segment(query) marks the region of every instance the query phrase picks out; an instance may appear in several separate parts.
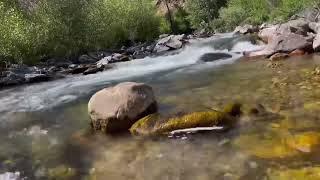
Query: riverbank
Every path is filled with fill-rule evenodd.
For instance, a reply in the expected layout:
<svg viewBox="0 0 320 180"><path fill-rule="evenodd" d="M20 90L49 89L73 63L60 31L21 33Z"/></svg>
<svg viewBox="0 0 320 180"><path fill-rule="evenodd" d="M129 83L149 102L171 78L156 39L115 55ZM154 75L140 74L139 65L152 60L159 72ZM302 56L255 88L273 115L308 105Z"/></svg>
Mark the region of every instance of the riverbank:
<svg viewBox="0 0 320 180"><path fill-rule="evenodd" d="M205 33L206 34L186 35L173 35L165 34L160 36L158 40L148 43L140 43L131 47L123 47L118 50L109 50L93 52L87 54L81 55L77 58L73 59L63 58L54 58L46 60L34 66L29 66L22 64L4 64L0 72L0 89L7 87L48 81L60 79L72 75L76 75L80 74L85 75L93 74L111 69L115 63L130 61L138 59L142 59L148 56L153 57L164 55L182 48L191 40L199 38L209 37L209 35Z"/></svg>
<svg viewBox="0 0 320 180"><path fill-rule="evenodd" d="M148 43L141 43L128 48L124 47L118 50L108 50L88 53L81 55L77 58L73 59L61 58L54 58L46 60L34 66L30 67L23 65L12 64L8 65L5 64L0 73L0 88L32 83L44 82L58 79L73 75L81 74L86 75L93 74L112 69L115 63L130 61L147 57L155 57L173 52L182 48L190 41L200 38L206 38L213 35L204 31L193 35L161 35L158 40ZM256 58L264 58L276 61L284 59L291 56L297 56L314 53L320 50L320 23L307 17L297 16L286 23L278 24L263 24L259 26L246 25L237 27L233 32L235 36L242 35L256 37L255 42L265 46L253 51L244 49L238 53L243 53L245 58L249 59Z"/></svg>

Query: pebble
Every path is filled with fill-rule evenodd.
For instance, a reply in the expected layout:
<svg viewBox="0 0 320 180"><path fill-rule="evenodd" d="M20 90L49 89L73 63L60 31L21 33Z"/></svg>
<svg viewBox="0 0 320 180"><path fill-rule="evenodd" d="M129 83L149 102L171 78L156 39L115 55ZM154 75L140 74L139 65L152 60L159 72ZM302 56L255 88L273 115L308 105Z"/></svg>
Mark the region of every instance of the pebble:
<svg viewBox="0 0 320 180"><path fill-rule="evenodd" d="M255 169L258 168L258 164L256 162L252 161L248 163L250 164L249 165L251 169Z"/></svg>

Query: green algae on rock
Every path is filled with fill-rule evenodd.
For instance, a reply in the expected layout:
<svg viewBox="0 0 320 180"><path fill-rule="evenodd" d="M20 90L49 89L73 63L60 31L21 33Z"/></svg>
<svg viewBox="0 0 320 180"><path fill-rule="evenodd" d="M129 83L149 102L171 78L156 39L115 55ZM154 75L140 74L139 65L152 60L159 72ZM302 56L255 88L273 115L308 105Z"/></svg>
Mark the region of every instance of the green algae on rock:
<svg viewBox="0 0 320 180"><path fill-rule="evenodd" d="M153 114L145 117L136 122L131 128L130 131L133 135L147 135L164 134L169 133L175 130L179 130L200 127L207 127L220 126L225 128L229 128L233 126L237 121L236 116L241 115L241 109L240 111L241 104L236 103L225 106L223 112L217 111L210 111L196 112L192 113L179 117L170 118L164 122L159 114Z"/></svg>
<svg viewBox="0 0 320 180"><path fill-rule="evenodd" d="M76 174L76 173L75 169L68 167L64 165L61 165L54 168L48 170L48 179L51 180L65 180L74 179Z"/></svg>
<svg viewBox="0 0 320 180"><path fill-rule="evenodd" d="M155 126L155 133L160 134L167 133L175 130L192 128L199 127L206 127L219 126L228 128L235 124L236 120L235 118L226 113L217 111L206 111L204 112L197 112L186 115L181 117L171 118L165 123Z"/></svg>
<svg viewBox="0 0 320 180"><path fill-rule="evenodd" d="M157 113L155 113L147 116L141 119L134 124L133 125L130 129L130 132L134 135L147 135L152 134L154 130L153 129L155 125L160 119L160 115Z"/></svg>
<svg viewBox="0 0 320 180"><path fill-rule="evenodd" d="M279 170L270 170L268 173L268 179L271 180L319 180L320 178L320 167L304 167L306 168L297 169Z"/></svg>
<svg viewBox="0 0 320 180"><path fill-rule="evenodd" d="M268 159L287 158L292 157L298 155L302 153L311 153L315 151L320 145L320 133L314 132L306 132L294 134L291 134L285 130L269 134L270 137L263 137L265 136L260 134L246 135L242 135L233 143L242 149L246 152L257 157L264 159Z"/></svg>
<svg viewBox="0 0 320 180"><path fill-rule="evenodd" d="M308 153L313 152L317 149L319 148L320 142L320 133L316 132L303 132L305 133L300 133L287 138L287 144L292 148L301 152Z"/></svg>
<svg viewBox="0 0 320 180"><path fill-rule="evenodd" d="M259 135L241 135L234 143L235 145L249 154L263 159L273 159L280 158L291 157L299 153L295 150L289 147L280 137L276 137L266 138Z"/></svg>

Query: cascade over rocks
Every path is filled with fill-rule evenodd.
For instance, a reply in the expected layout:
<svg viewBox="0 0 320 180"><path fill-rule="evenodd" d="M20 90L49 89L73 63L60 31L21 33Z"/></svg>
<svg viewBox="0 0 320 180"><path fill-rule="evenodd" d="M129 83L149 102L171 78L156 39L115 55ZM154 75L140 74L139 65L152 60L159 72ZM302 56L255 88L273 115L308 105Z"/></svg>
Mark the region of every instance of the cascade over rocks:
<svg viewBox="0 0 320 180"><path fill-rule="evenodd" d="M93 129L97 131L101 131L107 133L116 133L128 130L135 122L141 118L153 113L157 112L157 103L154 96L153 91L151 87L145 84L141 83L130 82L126 82L117 85L113 87L103 89L92 96L89 102L88 107L88 111L91 118L91 122Z"/></svg>

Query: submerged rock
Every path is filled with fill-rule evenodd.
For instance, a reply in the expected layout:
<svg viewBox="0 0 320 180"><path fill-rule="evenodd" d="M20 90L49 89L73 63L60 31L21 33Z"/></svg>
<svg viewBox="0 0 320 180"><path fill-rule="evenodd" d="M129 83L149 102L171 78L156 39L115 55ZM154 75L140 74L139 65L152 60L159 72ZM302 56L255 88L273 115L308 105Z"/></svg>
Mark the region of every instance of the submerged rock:
<svg viewBox="0 0 320 180"><path fill-rule="evenodd" d="M196 112L179 117L170 118L164 121L159 114L153 114L143 118L138 121L132 126L130 130L133 135L149 135L166 134L176 130L188 129L192 128L205 127L211 127L216 126L225 128L229 128L236 124L237 120L236 116L240 115L241 111L240 110L241 104L233 104L226 107L222 112L218 111L214 111Z"/></svg>
<svg viewBox="0 0 320 180"><path fill-rule="evenodd" d="M200 57L200 61L205 62L211 62L213 61L227 59L232 58L232 55L225 53L208 53L206 54L205 54Z"/></svg>
<svg viewBox="0 0 320 180"><path fill-rule="evenodd" d="M139 135L149 135L153 133L154 133L154 127L161 119L160 114L156 113L147 116L139 120L135 123L134 123L130 129L131 134L138 136Z"/></svg>
<svg viewBox="0 0 320 180"><path fill-rule="evenodd" d="M271 180L315 180L320 179L320 167L303 167L305 168L297 169L292 169L282 170L284 169L278 170L270 170L268 173L268 179Z"/></svg>
<svg viewBox="0 0 320 180"><path fill-rule="evenodd" d="M271 133L270 137L266 137L262 134L248 135L242 135L236 140L234 144L244 150L248 153L257 157L265 159L272 159L293 157L302 153L309 153L316 152L320 146L320 133L314 132L308 132L293 134L290 133L285 130L284 131Z"/></svg>
<svg viewBox="0 0 320 180"><path fill-rule="evenodd" d="M234 142L234 146L235 145L249 154L263 159L269 159L282 158L295 156L299 152L291 148L286 144L278 137L276 136L271 138L271 137L267 139L261 135L242 135Z"/></svg>
<svg viewBox="0 0 320 180"><path fill-rule="evenodd" d="M236 120L236 119L228 114L222 112L216 111L209 111L205 112L197 112L180 117L174 118L169 119L166 123L162 123L158 125L156 125L155 130L156 133L159 134L167 133L175 130L199 127L206 127L219 126L230 127L235 124Z"/></svg>
<svg viewBox="0 0 320 180"><path fill-rule="evenodd" d="M151 87L147 85L142 83L126 82L117 85L113 87L107 88L100 91L93 95L89 102L88 106L89 114L91 118L91 123L94 130L98 131L102 131L106 133L116 133L122 131L128 130L136 121L143 117L156 112L157 110L157 104Z"/></svg>
<svg viewBox="0 0 320 180"><path fill-rule="evenodd" d="M277 53L273 55L269 58L271 61L276 61L283 60L289 57L290 56L286 53Z"/></svg>
<svg viewBox="0 0 320 180"><path fill-rule="evenodd" d="M314 152L319 148L320 142L320 133L314 132L307 132L303 133L300 133L287 138L287 144L292 148L301 152L307 153Z"/></svg>
<svg viewBox="0 0 320 180"><path fill-rule="evenodd" d="M60 165L60 166L53 168L49 169L48 172L48 179L57 180L65 180L74 179L76 175L76 173L75 169L68 167L64 165Z"/></svg>

